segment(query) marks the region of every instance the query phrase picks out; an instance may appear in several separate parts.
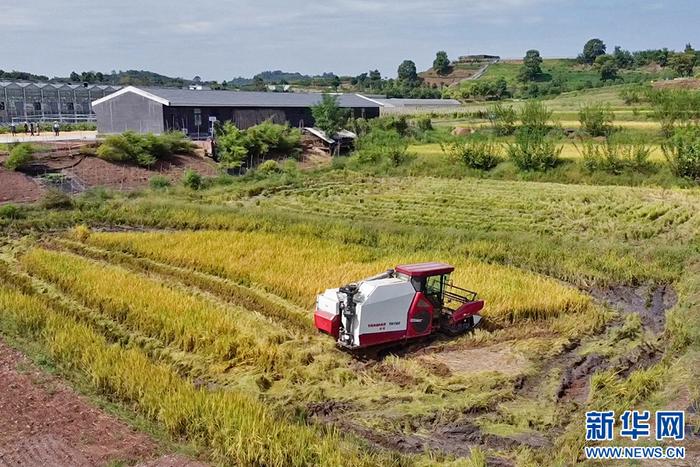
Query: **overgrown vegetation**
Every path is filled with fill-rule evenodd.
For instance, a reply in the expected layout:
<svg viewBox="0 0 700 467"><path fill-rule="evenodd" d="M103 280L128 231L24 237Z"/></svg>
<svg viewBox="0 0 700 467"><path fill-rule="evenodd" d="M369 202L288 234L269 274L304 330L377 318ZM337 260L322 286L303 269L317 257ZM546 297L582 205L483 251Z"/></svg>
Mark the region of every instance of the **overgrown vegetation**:
<svg viewBox="0 0 700 467"><path fill-rule="evenodd" d="M269 120L258 125L251 127L246 130L240 130L231 122L226 122L222 125L217 125L216 134L217 157L223 168L228 169L237 169L244 165L249 168L268 158L297 158L301 151L301 132L297 129L293 129L286 125L275 124Z"/></svg>
<svg viewBox="0 0 700 467"><path fill-rule="evenodd" d="M603 143L584 142L581 151L584 167L590 171L602 170L614 174L620 174L627 169L640 172L647 172L653 169L653 163L649 160L651 152L651 148L643 144L622 145L609 140Z"/></svg>
<svg viewBox="0 0 700 467"><path fill-rule="evenodd" d="M447 155L450 160L462 162L471 168L481 170L489 170L495 167L500 161L500 147L494 141L482 139L472 138L464 142L458 141L451 143L441 145L443 152Z"/></svg>
<svg viewBox="0 0 700 467"><path fill-rule="evenodd" d="M583 106L579 112L579 119L582 130L592 137L609 136L613 129L614 114L611 110L609 105L597 104L591 104Z"/></svg>
<svg viewBox="0 0 700 467"><path fill-rule="evenodd" d="M10 151L10 155L5 161L4 165L6 169L14 171L20 170L30 164L34 159L33 155L35 151L35 149L33 145L29 143L21 143L14 146Z"/></svg>
<svg viewBox="0 0 700 467"><path fill-rule="evenodd" d="M161 135L147 134L139 134L132 131L128 131L121 134L107 136L104 141L97 150L97 156L107 161L133 164L145 167L151 167L158 161L179 154L192 154L195 148L194 144L190 142L183 133L177 132L165 133Z"/></svg>
<svg viewBox="0 0 700 467"><path fill-rule="evenodd" d="M672 137L665 142L662 147L665 156L675 174L680 177L685 177L700 182L700 127L694 125L676 129Z"/></svg>

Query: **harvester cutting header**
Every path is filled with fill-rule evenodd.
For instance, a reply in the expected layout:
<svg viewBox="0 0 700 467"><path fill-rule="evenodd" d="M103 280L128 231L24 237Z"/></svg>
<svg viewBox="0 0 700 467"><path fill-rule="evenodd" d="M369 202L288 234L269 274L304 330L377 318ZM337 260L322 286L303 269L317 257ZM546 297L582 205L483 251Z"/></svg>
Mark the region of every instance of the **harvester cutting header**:
<svg viewBox="0 0 700 467"><path fill-rule="evenodd" d="M438 331L451 335L463 333L476 327L482 319L478 314L484 305L483 300L478 300L476 292L454 286L448 278L455 268L447 264L431 262L398 266L378 275L334 289L329 289L317 297L316 309L314 318L317 329L334 337L340 346L350 349L359 349L384 344L397 343L428 336Z"/></svg>

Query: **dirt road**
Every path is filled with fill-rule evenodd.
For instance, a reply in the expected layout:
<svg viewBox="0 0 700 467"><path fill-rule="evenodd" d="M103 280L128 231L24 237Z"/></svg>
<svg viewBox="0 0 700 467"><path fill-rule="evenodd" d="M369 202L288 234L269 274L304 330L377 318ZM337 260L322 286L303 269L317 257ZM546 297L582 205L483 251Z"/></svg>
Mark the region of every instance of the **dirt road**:
<svg viewBox="0 0 700 467"><path fill-rule="evenodd" d="M78 394L58 379L40 370L21 354L0 340L0 466L82 466L105 465L112 463L142 464L152 466L197 465L187 459L172 455L161 457L158 444L146 434L138 432L116 418L92 406L86 398Z"/></svg>

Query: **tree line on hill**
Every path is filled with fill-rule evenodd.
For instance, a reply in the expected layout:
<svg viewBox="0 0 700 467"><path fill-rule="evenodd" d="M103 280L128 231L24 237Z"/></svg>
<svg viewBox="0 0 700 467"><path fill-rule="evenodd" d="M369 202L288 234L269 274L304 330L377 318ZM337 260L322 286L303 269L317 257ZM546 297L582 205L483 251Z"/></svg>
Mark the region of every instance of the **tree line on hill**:
<svg viewBox="0 0 700 467"><path fill-rule="evenodd" d="M659 69L674 76L692 76L695 67L700 60L700 54L689 43L681 53L664 48L630 52L618 46L609 54L606 45L601 39L595 38L586 42L581 53L576 60L582 70L589 73L588 78L575 84L563 73L547 73L543 68L543 60L539 51L532 48L526 52L516 83L510 82L504 77L471 81L459 87L447 89L435 84L429 85L419 75L414 61L407 59L398 65L396 78L383 77L380 71L376 69L353 76L339 76L330 72L312 76L278 70L259 73L252 78L235 78L229 81L203 81L198 75L192 79L175 78L144 70L131 70L107 73L92 71L73 72L67 77L49 77L18 71L0 71L0 79L5 80L37 81L63 83L77 83L171 87L184 87L191 84L199 84L214 89L268 91L268 85L281 85L292 84L299 87L338 91L350 91L385 95L389 97L426 98L454 97L462 99L479 99L496 100L509 97L535 97L619 82L650 80L649 71L643 70L650 65L657 65ZM449 76L454 66L445 51L437 51L432 68L438 76Z"/></svg>
<svg viewBox="0 0 700 467"><path fill-rule="evenodd" d="M563 92L619 83L639 83L662 77L691 77L697 64L700 63L700 53L688 43L682 52L672 51L666 48L631 52L619 46L614 47L613 52L608 53L606 44L600 39L595 38L586 42L581 53L575 61L569 60L565 70L543 70L544 61L539 50L531 49L526 52L515 82L509 82L503 77L474 81L448 92L452 97L463 99L476 99L497 100L510 97L528 98L559 94ZM656 69L648 69L651 65L656 65ZM574 79L577 73L580 78Z"/></svg>

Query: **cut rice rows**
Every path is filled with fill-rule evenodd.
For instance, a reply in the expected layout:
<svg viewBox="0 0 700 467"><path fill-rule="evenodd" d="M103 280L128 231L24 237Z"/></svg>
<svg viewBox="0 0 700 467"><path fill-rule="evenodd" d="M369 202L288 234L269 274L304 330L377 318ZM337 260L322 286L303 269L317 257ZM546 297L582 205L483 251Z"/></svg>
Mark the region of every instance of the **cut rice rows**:
<svg viewBox="0 0 700 467"><path fill-rule="evenodd" d="M537 184L537 189L522 191L517 182L480 181L476 179L457 180L422 178L384 178L380 180L362 179L331 183L310 183L302 188L279 191L261 204L296 212L319 214L332 217L370 220L378 218L387 219L403 224L451 227L466 231L530 231L534 233L559 235L573 234L585 239L597 239L603 236L614 238L621 236L630 240L664 236L669 240L687 242L700 227L700 220L695 209L698 195L666 190L620 187L596 187Z"/></svg>

